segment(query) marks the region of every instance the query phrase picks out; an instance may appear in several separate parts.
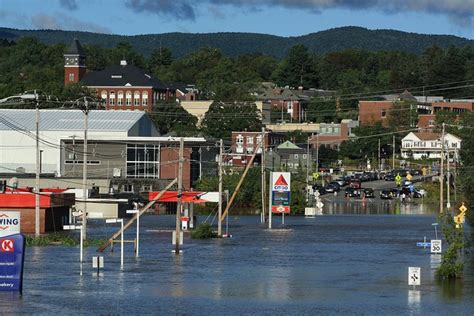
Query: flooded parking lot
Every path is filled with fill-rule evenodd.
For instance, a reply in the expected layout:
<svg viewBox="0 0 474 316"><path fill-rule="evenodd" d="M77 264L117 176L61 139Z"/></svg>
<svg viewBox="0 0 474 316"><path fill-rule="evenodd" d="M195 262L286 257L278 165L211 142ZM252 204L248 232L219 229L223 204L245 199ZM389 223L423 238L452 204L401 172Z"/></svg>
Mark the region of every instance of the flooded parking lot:
<svg viewBox="0 0 474 316"><path fill-rule="evenodd" d="M338 205L325 208L326 215L313 218L287 217L283 227L278 216L273 219L274 229L270 231L263 227L258 216L230 216L230 228L233 238L214 240L192 240L186 233L182 256L172 255L171 232L174 226L174 216L143 216L142 223L140 258L135 258L132 245L126 244L124 271L120 270L120 246L113 253L108 250L104 253L105 267L98 276L91 266L91 257L97 254L94 248L87 248L81 276L78 248L56 246L28 248L25 261L24 292L22 297L1 293L0 308L4 314L160 314L231 314L254 313L283 314L293 313L306 314L437 314L470 315L474 306L474 268L468 255L464 279L456 284L438 285L434 277L435 269L440 261L440 255L429 255L429 250L416 247L416 241L434 238L432 223L436 221L436 215L429 211L379 212L386 215L371 215L375 212L358 212L356 206ZM96 220L90 227L90 234L97 238L108 238L115 229ZM414 289L407 284L408 266L421 267L421 285ZM126 238L133 238L135 231L131 228L126 234Z"/></svg>

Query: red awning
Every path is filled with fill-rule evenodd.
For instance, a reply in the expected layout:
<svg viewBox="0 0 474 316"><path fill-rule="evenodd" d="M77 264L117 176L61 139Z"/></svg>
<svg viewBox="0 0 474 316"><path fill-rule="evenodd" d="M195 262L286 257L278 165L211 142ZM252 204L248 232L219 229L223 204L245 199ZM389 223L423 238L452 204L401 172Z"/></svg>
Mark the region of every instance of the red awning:
<svg viewBox="0 0 474 316"><path fill-rule="evenodd" d="M210 202L207 200L202 198L202 196L206 193L204 192L198 192L194 191L192 192L183 192L182 195L182 202L185 203L201 203ZM166 191L161 197L158 201L159 202L177 202L178 198L178 195L176 191ZM149 192L149 199L150 201L154 199L160 192L158 192L152 191L154 192Z"/></svg>

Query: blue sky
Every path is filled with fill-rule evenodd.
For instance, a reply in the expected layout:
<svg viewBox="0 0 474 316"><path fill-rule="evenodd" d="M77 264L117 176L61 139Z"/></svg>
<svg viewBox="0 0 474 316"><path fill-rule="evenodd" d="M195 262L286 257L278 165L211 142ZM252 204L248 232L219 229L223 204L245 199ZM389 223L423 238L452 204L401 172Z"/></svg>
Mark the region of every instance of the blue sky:
<svg viewBox="0 0 474 316"><path fill-rule="evenodd" d="M298 36L331 28L351 25L365 27L371 29L389 29L428 34L449 34L474 39L474 0L0 0L0 26L23 29L48 29L77 30L126 35L177 32L206 33L211 32L244 32L263 33L284 36Z"/></svg>

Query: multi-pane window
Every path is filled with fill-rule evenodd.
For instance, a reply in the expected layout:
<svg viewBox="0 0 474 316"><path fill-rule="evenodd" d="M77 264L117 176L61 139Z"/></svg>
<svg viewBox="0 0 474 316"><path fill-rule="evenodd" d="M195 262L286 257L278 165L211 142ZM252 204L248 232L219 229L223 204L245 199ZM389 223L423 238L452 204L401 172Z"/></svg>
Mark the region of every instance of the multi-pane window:
<svg viewBox="0 0 474 316"><path fill-rule="evenodd" d="M142 93L142 104L143 106L147 106L148 104L148 91L147 93L146 91Z"/></svg>
<svg viewBox="0 0 474 316"><path fill-rule="evenodd" d="M119 91L118 94L118 100L117 104L118 106L122 106L123 104L123 91Z"/></svg>
<svg viewBox="0 0 474 316"><path fill-rule="evenodd" d="M159 178L160 174L159 169L160 165L160 153L159 146L154 145L129 144L127 147L127 178Z"/></svg>
<svg viewBox="0 0 474 316"><path fill-rule="evenodd" d="M139 106L140 104L140 92L136 91L134 93L134 106Z"/></svg>
<svg viewBox="0 0 474 316"><path fill-rule="evenodd" d="M126 94L126 106L131 106L132 94L130 91L127 91Z"/></svg>
<svg viewBox="0 0 474 316"><path fill-rule="evenodd" d="M114 91L110 91L109 96L109 105L113 106L114 104L115 106L115 93Z"/></svg>

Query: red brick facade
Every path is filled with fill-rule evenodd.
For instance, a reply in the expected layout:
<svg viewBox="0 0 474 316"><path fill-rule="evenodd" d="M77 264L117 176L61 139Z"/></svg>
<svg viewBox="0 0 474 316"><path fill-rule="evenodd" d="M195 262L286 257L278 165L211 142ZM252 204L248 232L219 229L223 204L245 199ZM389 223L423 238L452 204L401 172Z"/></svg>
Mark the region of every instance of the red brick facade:
<svg viewBox="0 0 474 316"><path fill-rule="evenodd" d="M173 179L177 178L178 174L179 147L161 147L160 166L160 179ZM183 190L190 190L191 186L191 148L184 148L183 178Z"/></svg>
<svg viewBox="0 0 474 316"><path fill-rule="evenodd" d="M77 66L65 66L64 69L64 83L65 87L66 85L79 82L84 76L86 72L86 68L85 67Z"/></svg>
<svg viewBox="0 0 474 316"><path fill-rule="evenodd" d="M359 101L359 122L361 126L366 125L372 125L377 122L381 122L383 126L387 126L388 122L387 120L389 111L392 107L393 103L392 101Z"/></svg>

